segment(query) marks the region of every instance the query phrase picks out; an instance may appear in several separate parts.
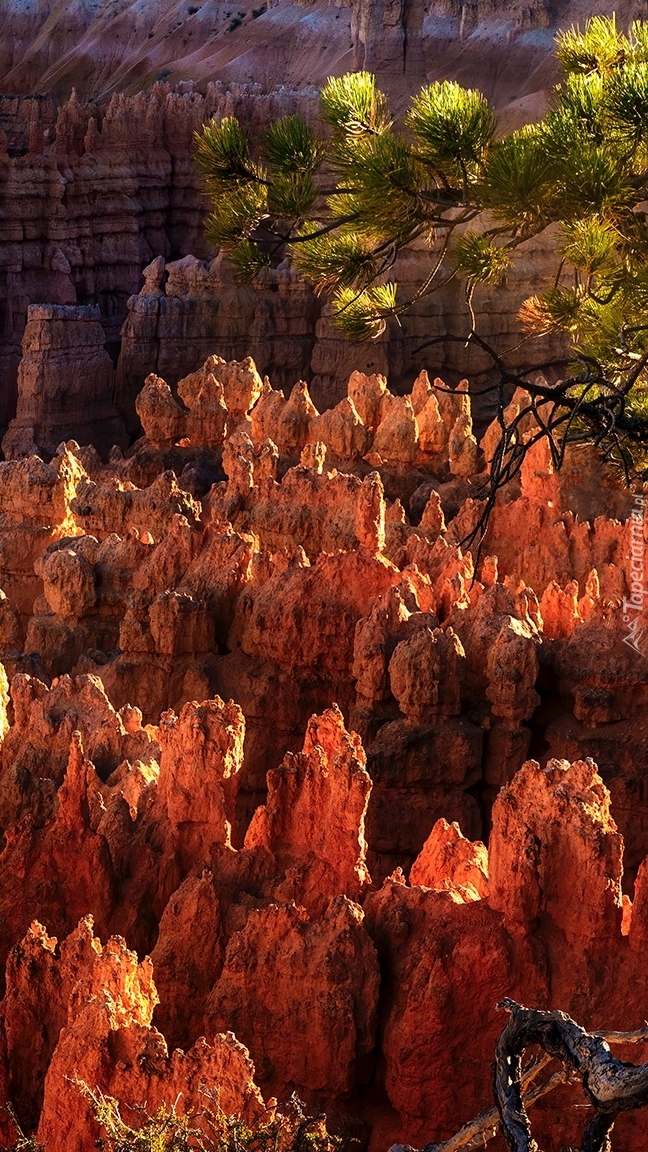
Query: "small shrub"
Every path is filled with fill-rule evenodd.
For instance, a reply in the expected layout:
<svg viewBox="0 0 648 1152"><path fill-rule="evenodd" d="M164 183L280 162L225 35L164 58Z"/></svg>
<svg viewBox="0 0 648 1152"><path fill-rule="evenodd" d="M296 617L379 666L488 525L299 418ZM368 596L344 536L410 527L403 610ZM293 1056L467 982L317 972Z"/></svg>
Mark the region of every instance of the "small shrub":
<svg viewBox="0 0 648 1152"><path fill-rule="evenodd" d="M142 1108L142 1124L135 1129L122 1118L118 1101L80 1082L79 1089L92 1105L95 1117L103 1132L96 1145L106 1152L228 1152L341 1152L342 1138L328 1134L325 1115L308 1116L303 1104L295 1094L285 1104L270 1107L250 1125L237 1115L227 1115L220 1106L217 1093L203 1088L204 1107L181 1116L177 1110L178 1100L172 1107L162 1106L150 1116ZM24 1145L23 1152L42 1152L36 1147Z"/></svg>
<svg viewBox="0 0 648 1152"><path fill-rule="evenodd" d="M15 1131L16 1137L14 1143L9 1146L9 1152L44 1152L44 1147L33 1137L26 1136L22 1129L11 1104L5 1104L0 1109L0 1113L3 1111L8 1116Z"/></svg>

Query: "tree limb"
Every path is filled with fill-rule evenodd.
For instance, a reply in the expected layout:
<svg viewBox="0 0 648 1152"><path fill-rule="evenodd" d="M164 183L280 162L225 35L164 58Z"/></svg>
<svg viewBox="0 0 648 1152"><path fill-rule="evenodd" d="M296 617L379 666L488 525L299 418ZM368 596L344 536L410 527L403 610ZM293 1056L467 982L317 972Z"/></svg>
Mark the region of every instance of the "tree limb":
<svg viewBox="0 0 648 1152"><path fill-rule="evenodd" d="M500 1116L496 1106L481 1113L475 1118L463 1125L461 1129L446 1141L426 1145L422 1152L470 1152L474 1149L482 1149L488 1141L495 1137L500 1129ZM539 1074L552 1060L551 1055L545 1054L536 1060L522 1073L521 1084L523 1105L527 1107L571 1078L570 1073L563 1069L556 1072L546 1081L533 1085ZM629 1032L607 1031L595 1032L590 1035L612 1044L648 1043L648 1026ZM388 1152L416 1152L407 1145L394 1144Z"/></svg>
<svg viewBox="0 0 648 1152"><path fill-rule="evenodd" d="M580 1078L586 1096L596 1111L584 1134L581 1152L609 1152L609 1133L619 1112L639 1108L648 1104L648 1063L641 1065L628 1064L613 1058L608 1044L602 1035L587 1032L564 1013L528 1009L507 998L497 1005L510 1013L510 1018L497 1043L494 1088L502 1131L511 1152L537 1152L537 1145L533 1139L522 1095L521 1057L526 1047L537 1043L549 1055L559 1059L567 1070Z"/></svg>

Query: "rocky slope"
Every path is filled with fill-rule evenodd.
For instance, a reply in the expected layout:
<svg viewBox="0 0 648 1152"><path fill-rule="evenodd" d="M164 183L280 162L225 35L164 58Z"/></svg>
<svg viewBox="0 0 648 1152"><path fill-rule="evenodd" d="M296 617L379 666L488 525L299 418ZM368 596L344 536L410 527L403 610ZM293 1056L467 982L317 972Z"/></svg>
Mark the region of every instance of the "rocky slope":
<svg viewBox="0 0 648 1152"><path fill-rule="evenodd" d="M480 485L498 437L495 425L476 443L466 386L439 392L422 372L408 395L394 396L381 375L351 374L345 399L320 415L302 381L285 397L253 364L213 356L174 388L150 374L136 400L145 435L126 455L116 446L104 464L94 448L63 442L49 464L29 454L0 464L0 657L2 661L0 775L0 963L7 966L0 1015L0 1095L49 1149L87 1151L98 1133L78 1080L117 1097L130 1119L141 1104L199 1107L201 1085L220 1086L227 1107L253 1117L265 1099L298 1091L311 1107L360 1123L370 1149L442 1139L490 1102L490 1069L502 995L571 1012L587 1026L630 1029L644 1018L648 811L645 795L647 659L624 642L623 598L631 592L632 541L646 531L640 502L605 478L586 450L572 456L558 476L540 445L528 457L519 483L496 507L480 557L460 546L481 510ZM535 1110L549 1148L575 1140L583 1116L572 1088ZM639 1152L645 1139L639 1120L619 1120L621 1147Z"/></svg>
<svg viewBox="0 0 648 1152"><path fill-rule="evenodd" d="M257 6L225 0L198 0L193 4L171 0L118 0L114 2L51 0L35 5L23 0L1 0L0 13L3 35L0 53L0 85L5 92L67 95L73 86L84 95L103 98L119 91L132 93L160 79L207 81L217 78L236 83L260 82L267 90L279 84L322 84L328 76L360 67L375 71L399 94L408 85L448 74L472 85L478 83L500 107L522 101L531 107L552 78L552 36L556 28L610 9L605 3L583 4L581 0L565 0L555 5L543 0L518 0L505 4L484 0L468 4L452 0L416 0L411 4L358 0L330 4L324 0L260 0ZM622 24L644 13L640 4L625 0L615 9Z"/></svg>

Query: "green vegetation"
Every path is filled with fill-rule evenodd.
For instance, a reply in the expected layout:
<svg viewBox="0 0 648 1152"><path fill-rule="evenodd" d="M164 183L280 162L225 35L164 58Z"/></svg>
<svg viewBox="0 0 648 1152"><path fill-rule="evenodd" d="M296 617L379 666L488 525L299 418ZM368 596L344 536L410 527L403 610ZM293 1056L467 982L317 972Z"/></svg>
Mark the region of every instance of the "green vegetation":
<svg viewBox="0 0 648 1152"><path fill-rule="evenodd" d="M15 1136L14 1142L10 1147L9 1152L44 1152L43 1146L37 1142L34 1136L28 1136L24 1133L13 1108L10 1103L6 1103L0 1107L0 1113L4 1113L8 1117Z"/></svg>
<svg viewBox="0 0 648 1152"><path fill-rule="evenodd" d="M160 1106L153 1115L142 1109L127 1109L131 1113L140 1111L139 1123L134 1127L123 1119L119 1102L96 1087L93 1091L85 1083L77 1082L80 1093L90 1104L101 1133L96 1146L106 1152L342 1152L358 1142L331 1135L327 1131L325 1115L309 1116L302 1102L294 1095L284 1104L266 1109L256 1121L247 1124L239 1115L227 1115L219 1105L217 1091L203 1089L204 1106L185 1115L178 1110L178 1101L172 1106ZM43 1152L42 1146L32 1137L25 1136L12 1109L9 1105L5 1110L10 1114L17 1136L10 1152Z"/></svg>
<svg viewBox="0 0 648 1152"><path fill-rule="evenodd" d="M162 1106L151 1116L145 1115L142 1123L136 1130L122 1120L118 1102L97 1090L93 1092L83 1085L82 1091L92 1104L96 1119L102 1130L99 1146L107 1152L186 1152L197 1149L201 1152L335 1152L341 1142L327 1133L325 1115L309 1117L300 1101L294 1094L286 1104L269 1109L255 1122L247 1123L237 1115L227 1115L219 1105L217 1093L204 1089L204 1107L187 1115L180 1115L175 1107Z"/></svg>
<svg viewBox="0 0 648 1152"><path fill-rule="evenodd" d="M558 468L567 443L590 441L631 480L648 469L648 60L648 24L636 21L628 34L619 31L613 18L593 17L586 26L558 34L557 53L565 78L554 89L550 109L539 123L499 136L494 112L482 94L449 81L434 83L413 97L402 124L396 125L372 75L362 72L330 80L321 95L321 117L328 130L320 136L300 116L284 116L253 141L233 116L207 124L197 138L197 158L215 206L208 222L208 238L227 252L242 282L261 277L290 253L292 261L320 292L332 296L337 327L353 339L376 338L416 302L459 278L465 285L466 333L455 339L477 343L491 359L495 372L503 436L491 483L491 495L517 471L525 452L518 426L530 414L534 440L547 435ZM525 301L519 315L520 339L528 351L527 373L511 372L505 352L492 349L475 329L472 300L480 285L500 283L514 263L521 244L551 227L556 237L556 266L544 292ZM406 299L389 276L401 249L415 241L428 246L430 270L414 295ZM564 333L571 351L566 361L534 365L533 337L551 332ZM508 426L502 416L511 385L524 384L532 403ZM562 382L552 386L527 379L534 370L562 369Z"/></svg>

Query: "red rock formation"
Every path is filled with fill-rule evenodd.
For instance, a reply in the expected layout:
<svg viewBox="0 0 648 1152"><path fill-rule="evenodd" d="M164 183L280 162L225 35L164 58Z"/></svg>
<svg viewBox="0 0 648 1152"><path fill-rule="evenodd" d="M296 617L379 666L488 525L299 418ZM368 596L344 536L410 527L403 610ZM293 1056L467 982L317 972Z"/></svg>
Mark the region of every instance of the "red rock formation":
<svg viewBox="0 0 648 1152"><path fill-rule="evenodd" d="M124 426L113 404L114 372L110 358L104 348L105 340L98 307L39 304L30 306L22 344L22 357L18 373L18 403L16 413L2 442L5 459L14 459L32 455L37 449L47 455L52 456L61 442L73 438L85 443L93 443L105 456L115 443L126 448L128 440Z"/></svg>
<svg viewBox="0 0 648 1152"><path fill-rule="evenodd" d="M322 914L333 897L341 893L357 900L369 880L365 862L364 820L371 783L365 768L366 758L358 736L346 732L339 709L333 708L319 717L312 718L307 726L303 754L288 753L282 765L268 773L268 802L255 813L245 838L246 849L264 848L272 854L287 878L276 889L277 898L293 899L314 915Z"/></svg>
<svg viewBox="0 0 648 1152"><path fill-rule="evenodd" d="M169 822L171 833L171 847L180 853L186 868L209 858L215 845L230 844L231 824L234 818L237 788L243 753L244 722L240 706L217 699L199 705L187 703L177 718L173 712L162 714L159 731L161 753L159 783L159 798Z"/></svg>
<svg viewBox="0 0 648 1152"><path fill-rule="evenodd" d="M490 841L489 904L502 912L507 928L513 932L523 930L544 916L567 947L588 960L592 951L599 951L620 936L621 919L622 842L610 813L609 792L604 788L593 761L568 762L551 760L543 770L534 760L525 764L512 783L501 791L493 808L493 830Z"/></svg>
<svg viewBox="0 0 648 1152"><path fill-rule="evenodd" d="M75 731L80 732L87 755L104 781L127 759L148 763L160 757L158 745L138 723L129 722L124 711L116 713L97 678L85 675L74 679L62 676L50 690L41 681L19 673L12 679L11 694L14 722L6 734L1 751L2 771L0 775L0 823L5 827L16 824L28 811L37 824L52 813L55 792L63 781L70 753L70 742Z"/></svg>
<svg viewBox="0 0 648 1152"><path fill-rule="evenodd" d="M494 1041L500 1029L495 1004L511 986L511 964L508 940L498 915L482 901L464 902L457 890L435 891L419 887L409 888L396 878L386 880L382 889L366 901L367 924L374 937L393 999L384 1012L382 1051L385 1061L385 1089L398 1117L390 1128L409 1142L443 1138L489 1103L489 1071ZM532 971L527 986L530 997L538 999ZM448 1020L454 1021L454 1031L448 1028Z"/></svg>
<svg viewBox="0 0 648 1152"><path fill-rule="evenodd" d="M29 818L6 829L4 848L0 856L3 880L0 892L0 955L4 964L9 947L22 937L31 921L37 918L48 923L53 931L64 934L82 917L91 914L102 932L107 926L115 904L115 875L106 839L92 828L91 806L98 791L98 781L93 765L84 758L80 735L75 731L71 742L69 759L63 783L58 793L57 814L41 828L34 827Z"/></svg>
<svg viewBox="0 0 648 1152"><path fill-rule="evenodd" d="M129 409L140 389L142 378L153 369L174 386L184 377L195 375L204 360L224 362L221 356L211 356L215 347L228 357L243 360L250 352L259 367L288 392L304 369L308 369L313 342L313 328L321 306L307 286L290 270L271 271L268 287L260 290L235 283L231 270L218 255L211 262L188 255L161 268L166 282L153 295L146 284L139 294L130 296L122 337L122 346L117 372L117 392L123 409ZM204 195L196 172L189 170L186 175L194 184L195 220L190 236L200 254L205 251L201 231ZM313 94L278 94L273 104L290 112L314 103ZM197 396L187 406L200 416ZM277 330L283 333L281 342L272 338ZM194 437L202 426L195 420ZM191 115L195 117L199 107L194 104ZM204 411L207 394L201 403ZM226 393L231 386L224 381ZM222 379L216 369L215 378ZM190 420L187 434L191 434Z"/></svg>
<svg viewBox="0 0 648 1152"><path fill-rule="evenodd" d="M138 1109L156 1110L160 1105L177 1106L180 1115L202 1105L202 1090L219 1090L221 1106L229 1113L238 1111L249 1120L262 1111L262 1099L252 1080L254 1071L246 1051L231 1035L216 1036L211 1046L203 1040L186 1053L178 1050L169 1057L163 1036L149 1025L157 999L150 960L139 963L120 937L113 937L103 946L92 938L91 925L83 921L77 932L62 945L60 963L52 962L62 991L67 991L67 1014L45 1076L43 1103L37 1136L48 1148L84 1150L99 1133L86 1089L112 1096L119 1101L124 1120L137 1123ZM69 973L71 955L77 970Z"/></svg>
<svg viewBox="0 0 648 1152"><path fill-rule="evenodd" d="M78 458L66 449L48 465L37 457L4 463L0 478L0 555L2 559L3 589L17 612L26 616L31 615L39 587L34 572L34 565L43 550L52 542L79 533L69 507L80 483L86 479L85 469Z"/></svg>
<svg viewBox="0 0 648 1152"><path fill-rule="evenodd" d="M225 949L224 929L221 920L221 909L211 873L204 871L201 875L190 874L172 895L160 919L158 940L151 955L160 1002L155 1012L155 1021L172 1049L179 1045L186 1045L202 1031L206 998L221 972Z"/></svg>
<svg viewBox="0 0 648 1152"><path fill-rule="evenodd" d="M150 486L140 490L128 481L121 482L114 476L108 477L108 482L103 486L89 479L79 484L71 509L82 530L102 538L116 530L121 536L134 529L141 534L148 533L155 539L159 539L168 532L174 515L184 516L191 523L198 519L199 507L189 494L179 488L175 474L169 470L162 473Z"/></svg>
<svg viewBox="0 0 648 1152"><path fill-rule="evenodd" d="M335 676L346 671L351 663L353 631L357 622L379 594L389 587L397 573L386 559L351 552L328 555L322 552L313 566L297 562L268 579L258 590L251 587L242 598L234 625L234 632L243 651L257 659L274 659L287 668L317 669L318 675ZM309 634L302 625L305 605L314 626Z"/></svg>
<svg viewBox="0 0 648 1152"><path fill-rule="evenodd" d="M491 894L485 900L454 885L437 893L425 887L408 888L398 876L388 879L380 892L370 895L365 904L369 929L376 939L393 998L386 1011L382 1049L386 1061L385 1084L408 1140L421 1141L426 1133L440 1140L458 1126L456 1100L461 1099L465 1119L488 1103L488 1061L501 1024L492 1009L503 992L540 1003L550 1003L589 1020L627 1018L628 1003L638 1005L632 988L638 972L624 945L621 930L620 874L622 845L609 812L609 796L591 763L551 764L543 771L532 761L525 765L496 801L488 858ZM448 859L448 831L437 828L420 862L443 880L454 867ZM556 1121L555 1109L539 1117L539 1136L551 1130ZM617 957L608 977L605 957ZM482 1083L480 1099L473 1094L477 1083ZM465 842L464 859L472 848Z"/></svg>
<svg viewBox="0 0 648 1152"><path fill-rule="evenodd" d="M389 663L390 687L402 713L414 721L421 721L427 716L456 716L460 710L460 684L465 655L460 642L451 629L444 631L422 627L397 644Z"/></svg>
<svg viewBox="0 0 648 1152"><path fill-rule="evenodd" d="M363 925L363 910L341 895L335 898L321 918L311 921L305 911L292 905L277 905L251 912L243 929L232 936L227 949L223 971L211 994L206 1013L207 1031L230 1027L250 1049L261 1085L283 1096L294 1085L297 1089L336 1095L350 1091L360 1081L361 1061L374 1047L379 978L375 948Z"/></svg>
<svg viewBox="0 0 648 1152"><path fill-rule="evenodd" d="M437 1135L456 1124L456 1086L466 1109L482 1106L487 1090L488 1051L499 1026L491 1007L503 991L544 1002L550 997L569 1010L596 1014L598 1004L624 1012L623 984L611 998L609 983L601 979L601 957L619 951L622 980L636 981L636 973L621 949L620 908L621 842L609 814L609 798L591 763L551 764L544 770L529 762L495 804L489 856L491 894L485 907L485 852L448 826L437 826L412 870L412 890L394 878L366 900L368 923L398 998L386 1001L383 1045L387 1093L399 1116L398 1129L414 1140L429 1126L433 1098ZM250 880L253 854L272 851L288 875L312 869L314 839L300 820L300 804L312 813L315 793L305 778L293 804L271 778L268 809L258 815L235 872L217 855L217 873L189 876L166 907L154 956L166 1000L158 1016L171 1037L193 1038L203 1009L208 1031L232 1027L252 1049L263 1084L284 1093L292 1085L333 1096L350 1090L362 1076L362 1057L373 1048L378 977L375 958L358 907L338 896L317 920L291 906L264 903L256 912L240 898ZM27 1119L34 1114L34 1083L46 1078L39 1136L81 1147L93 1130L89 1112L72 1106L73 1081L63 1080L74 1067L84 1080L128 1103L168 1101L170 1088L191 1094L208 1073L216 1084L230 1074L233 1092L247 1082L240 1069L224 1070L221 1040L212 1053L205 1044L169 1060L161 1035L148 1031L156 996L143 990L134 956L116 942L102 951L84 926L64 944L60 966L45 931L35 927L10 960L2 1016L10 1070L9 1091ZM366 781L360 746L342 730L338 714L312 721L304 757L325 753L328 768L319 785L321 823L339 862L340 829L348 828L350 856L331 887L355 883L365 784L359 793L355 827L351 827L351 809L340 800L338 773L352 770ZM57 839L50 833L48 857L63 834L88 824L91 809L82 810L95 772L74 754L60 794ZM35 1062L23 1041L36 1019L48 1021ZM642 907L639 887L630 930L630 942L637 957ZM193 738L176 722L172 740L189 756ZM239 900L223 919L235 874ZM573 879L575 899L565 898L565 875ZM3 877L12 871L13 859L5 853ZM137 716L123 715L127 726L137 731ZM324 991L328 972L335 973L330 993ZM87 839L76 856L89 860ZM454 1044L440 1040L449 1027ZM228 733L221 719L215 731Z"/></svg>
<svg viewBox="0 0 648 1152"><path fill-rule="evenodd" d="M409 881L412 886L421 886L435 889L456 888L469 891L473 889L479 898L487 897L488 893L488 852L481 842L473 843L467 840L456 823L450 824L442 818L435 825L410 871Z"/></svg>
<svg viewBox="0 0 648 1152"><path fill-rule="evenodd" d="M166 382L154 374L150 374L145 381L144 387L137 397L135 408L143 428L145 437L161 448L171 447L184 435L185 414L173 397L171 390Z"/></svg>

